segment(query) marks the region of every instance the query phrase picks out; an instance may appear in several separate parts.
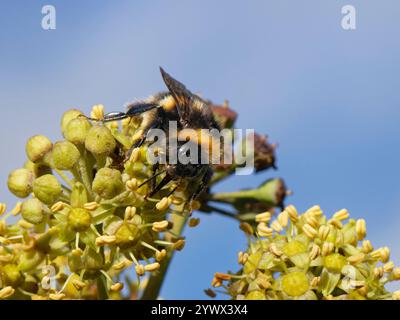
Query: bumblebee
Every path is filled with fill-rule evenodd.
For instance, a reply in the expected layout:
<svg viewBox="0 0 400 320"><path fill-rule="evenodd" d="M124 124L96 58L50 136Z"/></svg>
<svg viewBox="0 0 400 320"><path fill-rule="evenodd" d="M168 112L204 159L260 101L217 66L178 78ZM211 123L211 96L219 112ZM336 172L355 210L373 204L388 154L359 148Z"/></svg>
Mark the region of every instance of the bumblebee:
<svg viewBox="0 0 400 320"><path fill-rule="evenodd" d="M201 129L213 129L220 130L220 126L214 118L213 113L208 103L196 95L192 93L181 83L172 77L160 67L162 78L168 90L167 92L162 92L147 99L129 104L126 112L114 112L106 114L103 121L108 122L134 117L141 115L142 121L136 134L136 138L126 157L128 159L134 149L143 145L146 141L148 132L152 129L160 129L167 133L169 132L170 121L176 121L178 135L186 129L193 129L197 131ZM178 186L180 182L191 180L198 182L191 185L195 187L188 199L189 203L200 195L208 186L213 174L213 170L211 164L193 163L183 164L179 162L172 164L167 158L165 166L155 162L152 167L153 175L138 187L152 181L149 195L150 197L155 194L172 181ZM187 141L178 141L173 151L177 154L188 154ZM157 186L156 184L156 177L164 173L165 175ZM197 146L200 150L205 147L200 141L196 140ZM169 193L172 194L176 188Z"/></svg>

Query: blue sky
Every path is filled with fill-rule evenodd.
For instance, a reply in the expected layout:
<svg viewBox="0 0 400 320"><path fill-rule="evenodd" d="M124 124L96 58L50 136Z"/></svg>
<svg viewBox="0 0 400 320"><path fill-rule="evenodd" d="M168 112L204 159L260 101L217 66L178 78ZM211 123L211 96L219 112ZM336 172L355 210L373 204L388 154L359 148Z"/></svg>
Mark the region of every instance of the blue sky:
<svg viewBox="0 0 400 320"><path fill-rule="evenodd" d="M102 103L110 110L119 110L126 102L164 89L158 70L160 65L194 91L218 103L228 98L232 107L239 112L238 128L255 128L257 132L269 134L270 140L278 143L278 171L263 173L255 177L236 177L220 187L227 190L255 186L268 177L282 176L294 193L286 202L295 204L301 211L317 203L329 214L346 206L353 216L366 218L369 237L376 246L387 245L392 248L394 262L400 265L400 252L398 233L400 225L400 183L398 166L400 162L400 97L398 88L400 84L399 2L394 0L300 1L204 1L100 1L88 0L83 2L2 0L0 4L0 105L2 121L0 128L0 148L2 155L0 198L10 205L16 201L7 191L6 182L8 172L22 165L25 158L23 145L29 136L40 133L60 140L59 120L64 110L75 107L88 113L92 105ZM199 228L187 230L188 243L184 251L175 256L162 292L163 297L173 299L205 298L202 289L207 288L215 271L236 270L236 253L247 245L235 223L219 216L203 217ZM45 31L41 28L41 7L46 4L55 5L57 12L57 30ZM341 7L348 4L354 5L357 11L357 30L346 31L341 28Z"/></svg>

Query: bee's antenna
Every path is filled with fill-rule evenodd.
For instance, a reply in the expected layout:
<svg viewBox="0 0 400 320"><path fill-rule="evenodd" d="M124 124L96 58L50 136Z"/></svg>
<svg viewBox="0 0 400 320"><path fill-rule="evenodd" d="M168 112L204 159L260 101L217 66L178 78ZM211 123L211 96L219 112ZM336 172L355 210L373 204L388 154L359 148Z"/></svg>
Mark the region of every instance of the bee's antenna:
<svg viewBox="0 0 400 320"><path fill-rule="evenodd" d="M140 188L144 185L151 181L160 175L166 172L166 170L162 170L160 171L140 184L137 188L139 189Z"/></svg>

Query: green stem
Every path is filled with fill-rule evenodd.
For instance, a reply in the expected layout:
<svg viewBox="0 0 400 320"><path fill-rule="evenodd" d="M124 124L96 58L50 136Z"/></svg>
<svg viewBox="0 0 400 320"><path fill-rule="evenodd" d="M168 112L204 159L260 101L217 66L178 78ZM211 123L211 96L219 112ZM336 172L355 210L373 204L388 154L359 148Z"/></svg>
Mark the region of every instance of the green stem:
<svg viewBox="0 0 400 320"><path fill-rule="evenodd" d="M236 170L237 166L236 164L232 164L232 166L228 168L228 169L221 172L218 172L212 179L210 184L212 185L217 183L228 177Z"/></svg>
<svg viewBox="0 0 400 320"><path fill-rule="evenodd" d="M107 280L105 276L102 273L101 276L97 278L97 286L98 296L99 300L107 300L108 298L107 284Z"/></svg>
<svg viewBox="0 0 400 320"><path fill-rule="evenodd" d="M171 250L167 255L162 263L158 272L152 274L141 298L141 300L156 300L158 297L164 280L175 251ZM186 226L187 217L176 215L172 215L172 221L174 226L172 230L174 234L182 235L185 224Z"/></svg>
<svg viewBox="0 0 400 320"><path fill-rule="evenodd" d="M94 195L92 190L91 183L92 180L88 170L88 163L87 158L86 151L83 147L80 148L81 156L78 163L78 168L82 179L82 183L83 183L88 193L90 201L93 201L95 196Z"/></svg>

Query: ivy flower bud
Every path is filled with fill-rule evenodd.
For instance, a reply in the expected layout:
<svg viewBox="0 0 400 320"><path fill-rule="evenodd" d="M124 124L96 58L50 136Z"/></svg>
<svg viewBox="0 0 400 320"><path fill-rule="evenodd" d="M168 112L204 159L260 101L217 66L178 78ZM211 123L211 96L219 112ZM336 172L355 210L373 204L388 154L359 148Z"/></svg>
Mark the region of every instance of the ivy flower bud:
<svg viewBox="0 0 400 320"><path fill-rule="evenodd" d="M337 253L334 253L324 257L324 267L328 269L329 271L337 273L340 273L342 269L347 263L346 258L343 256Z"/></svg>
<svg viewBox="0 0 400 320"><path fill-rule="evenodd" d="M52 152L53 165L56 169L63 170L71 170L78 161L80 157L80 153L75 145L68 141L55 142Z"/></svg>
<svg viewBox="0 0 400 320"><path fill-rule="evenodd" d="M35 135L29 139L26 145L26 153L30 161L34 163L36 163L42 160L46 153L47 154L52 148L52 144L50 140L46 137L42 135Z"/></svg>
<svg viewBox="0 0 400 320"><path fill-rule="evenodd" d="M45 215L44 211L43 210L43 205L41 201L35 198L27 200L22 204L21 213L22 217L27 221L31 223L36 225L39 224L44 221Z"/></svg>
<svg viewBox="0 0 400 320"><path fill-rule="evenodd" d="M112 153L116 146L116 142L111 132L107 127L103 126L93 126L88 132L85 141L85 145L86 149L90 151L93 154L99 156L107 156Z"/></svg>
<svg viewBox="0 0 400 320"><path fill-rule="evenodd" d="M88 120L86 118L82 117L77 117L79 118L72 119L66 126L65 132L64 133L64 137L69 141L77 145L84 144L86 139L86 137L89 131L92 126Z"/></svg>
<svg viewBox="0 0 400 320"><path fill-rule="evenodd" d="M276 159L275 154L276 145L268 142L267 136L263 135L255 134L254 137L254 163L255 171L258 172L269 169L271 167L275 169L276 167L275 163Z"/></svg>
<svg viewBox="0 0 400 320"><path fill-rule="evenodd" d="M32 191L32 186L34 178L33 174L30 170L21 168L16 170L12 171L8 177L8 187L11 192L16 196L20 198L25 198L29 196L29 195Z"/></svg>
<svg viewBox="0 0 400 320"><path fill-rule="evenodd" d="M84 209L80 208L74 208L69 211L67 219L68 223L68 224L74 231L78 232L87 230L90 226L92 221L92 218L90 212Z"/></svg>
<svg viewBox="0 0 400 320"><path fill-rule="evenodd" d="M304 294L309 290L310 286L309 281L305 273L301 272L291 272L291 273L284 275L281 280L281 285L282 291L286 293L288 295L293 297L297 297L302 295Z"/></svg>
<svg viewBox="0 0 400 320"><path fill-rule="evenodd" d="M358 240L361 240L365 238L366 234L366 221L363 219L358 219L356 222L356 232Z"/></svg>
<svg viewBox="0 0 400 320"><path fill-rule="evenodd" d="M41 201L46 204L51 204L55 203L57 199L61 196L62 192L62 188L57 178L54 175L48 174L40 177L36 179L33 183L33 192L37 198Z"/></svg>
<svg viewBox="0 0 400 320"><path fill-rule="evenodd" d="M65 112L62 117L61 124L62 133L65 138L65 132L70 121L77 118L82 116L83 114L82 112L76 109L72 109Z"/></svg>
<svg viewBox="0 0 400 320"><path fill-rule="evenodd" d="M115 169L107 168L101 168L97 173L93 182L92 187L93 191L101 197L105 199L112 199L122 191L124 187L122 180L120 171Z"/></svg>

